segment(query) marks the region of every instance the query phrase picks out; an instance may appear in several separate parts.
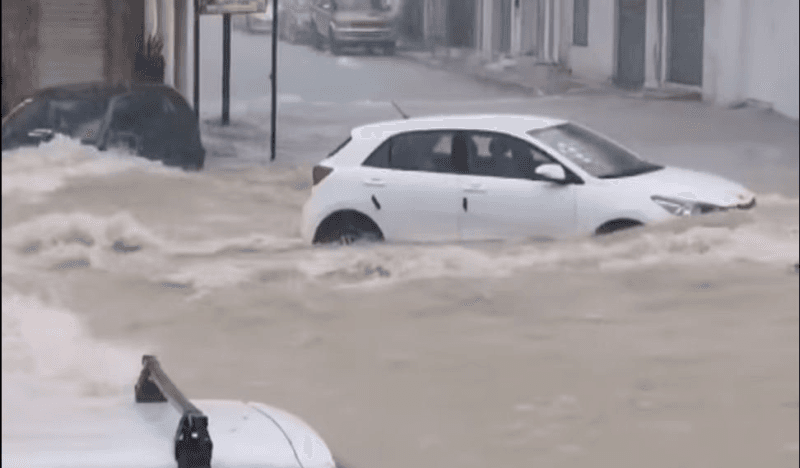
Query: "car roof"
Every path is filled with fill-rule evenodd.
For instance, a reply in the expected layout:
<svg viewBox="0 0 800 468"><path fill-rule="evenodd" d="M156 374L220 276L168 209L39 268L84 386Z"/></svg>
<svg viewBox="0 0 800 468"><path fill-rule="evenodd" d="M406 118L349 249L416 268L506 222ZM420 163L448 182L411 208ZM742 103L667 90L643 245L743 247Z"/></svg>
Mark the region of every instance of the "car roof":
<svg viewBox="0 0 800 468"><path fill-rule="evenodd" d="M118 84L114 85L103 82L96 81L94 82L73 83L45 88L35 91L31 97L50 99L88 99L109 98L113 96L124 94L133 91L142 91L149 90L158 92L173 97L181 96L175 89L167 85L159 83L132 83L128 85Z"/></svg>
<svg viewBox="0 0 800 468"><path fill-rule="evenodd" d="M466 114L462 115L448 115L430 116L378 122L354 128L351 135L355 138L371 139L379 136L386 138L394 134L410 131L437 130L452 129L484 131L501 131L518 135L522 135L531 130L550 127L566 123L566 120L533 115L501 114Z"/></svg>

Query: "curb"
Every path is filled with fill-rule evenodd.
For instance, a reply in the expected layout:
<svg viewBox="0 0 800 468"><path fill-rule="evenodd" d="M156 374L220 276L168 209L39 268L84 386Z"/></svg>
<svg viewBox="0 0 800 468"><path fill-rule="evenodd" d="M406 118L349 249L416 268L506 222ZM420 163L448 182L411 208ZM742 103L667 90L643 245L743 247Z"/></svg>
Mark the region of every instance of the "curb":
<svg viewBox="0 0 800 468"><path fill-rule="evenodd" d="M461 73L479 82L497 87L507 89L512 88L525 94L532 95L536 97L543 97L549 95L539 88L514 81L506 80L472 71L456 66L451 66L445 63L437 64L425 59L420 59L402 51L398 50L395 57L419 64L431 69L447 71L455 73Z"/></svg>
<svg viewBox="0 0 800 468"><path fill-rule="evenodd" d="M645 88L632 91L619 88L609 83L598 83L569 77L561 80L571 85L565 90L558 92L548 92L540 87L530 85L514 80L505 79L501 77L488 75L479 71L471 70L467 67L452 66L445 62L433 63L433 58L420 58L408 53L409 51L398 50L396 57L423 65L429 68L463 74L479 82L506 89L514 89L524 94L536 97L567 95L594 94L612 95L624 98L660 101L702 101L702 95L697 92L678 90L670 90L659 88Z"/></svg>

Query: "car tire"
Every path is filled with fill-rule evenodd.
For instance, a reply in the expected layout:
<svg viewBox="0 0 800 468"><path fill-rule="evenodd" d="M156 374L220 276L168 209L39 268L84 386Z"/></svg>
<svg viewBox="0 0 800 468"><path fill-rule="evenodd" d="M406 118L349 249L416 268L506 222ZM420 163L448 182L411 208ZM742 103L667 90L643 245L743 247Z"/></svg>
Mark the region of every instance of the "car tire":
<svg viewBox="0 0 800 468"><path fill-rule="evenodd" d="M595 234L597 236L601 236L610 234L625 230L643 226L643 223L632 219L617 219L605 223L596 229Z"/></svg>
<svg viewBox="0 0 800 468"><path fill-rule="evenodd" d="M324 47L323 37L319 32L316 27L313 27L312 30L313 41L315 49L322 51Z"/></svg>
<svg viewBox="0 0 800 468"><path fill-rule="evenodd" d="M329 30L329 40L330 50L333 55L341 55L341 46L340 44L335 38L332 30Z"/></svg>
<svg viewBox="0 0 800 468"><path fill-rule="evenodd" d="M389 56L395 55L396 51L396 44L395 42L391 42L384 45L384 53Z"/></svg>
<svg viewBox="0 0 800 468"><path fill-rule="evenodd" d="M383 240L383 236L378 227L373 221L363 214L353 211L342 211L333 214L324 220L320 225L315 235L313 243L318 244L349 245L359 241L378 242Z"/></svg>

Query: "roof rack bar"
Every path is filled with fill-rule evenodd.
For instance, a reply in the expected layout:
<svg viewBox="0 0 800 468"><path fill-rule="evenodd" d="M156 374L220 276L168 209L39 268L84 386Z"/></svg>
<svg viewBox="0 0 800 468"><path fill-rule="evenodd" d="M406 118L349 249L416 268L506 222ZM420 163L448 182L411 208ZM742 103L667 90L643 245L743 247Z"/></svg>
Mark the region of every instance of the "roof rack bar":
<svg viewBox="0 0 800 468"><path fill-rule="evenodd" d="M136 403L164 402L168 401L181 411L182 415L175 436L175 458L178 463L178 468L210 468L213 444L207 429L208 425L208 418L181 393L164 372L155 356L144 355L142 359L143 367L135 387Z"/></svg>

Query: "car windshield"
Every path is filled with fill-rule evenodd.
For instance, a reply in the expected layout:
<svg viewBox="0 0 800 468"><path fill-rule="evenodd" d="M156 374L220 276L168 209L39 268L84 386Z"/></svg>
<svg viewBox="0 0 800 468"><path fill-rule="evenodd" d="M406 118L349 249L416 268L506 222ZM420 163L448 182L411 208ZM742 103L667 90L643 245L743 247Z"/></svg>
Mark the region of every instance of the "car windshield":
<svg viewBox="0 0 800 468"><path fill-rule="evenodd" d="M379 0L336 0L336 6L338 10L347 11L358 11L382 9L382 2Z"/></svg>
<svg viewBox="0 0 800 468"><path fill-rule="evenodd" d="M576 125L568 123L548 128L531 130L528 134L554 149L561 155L577 165L594 177L606 179L632 176L662 169L663 167L643 160L620 146L607 139Z"/></svg>

